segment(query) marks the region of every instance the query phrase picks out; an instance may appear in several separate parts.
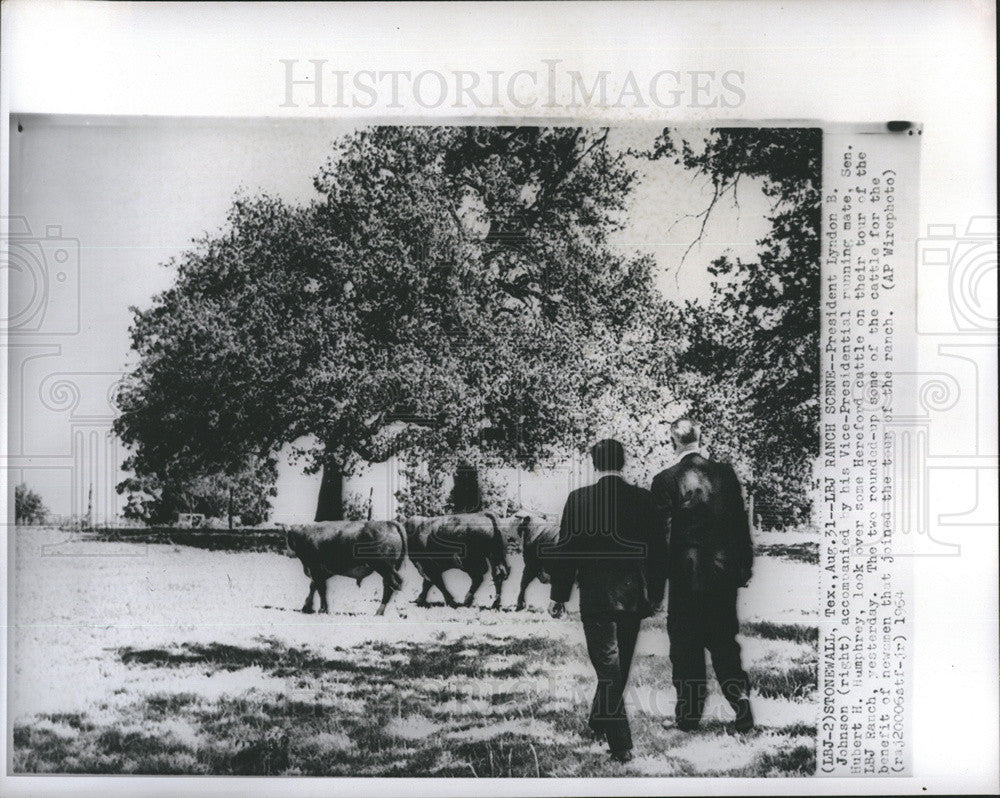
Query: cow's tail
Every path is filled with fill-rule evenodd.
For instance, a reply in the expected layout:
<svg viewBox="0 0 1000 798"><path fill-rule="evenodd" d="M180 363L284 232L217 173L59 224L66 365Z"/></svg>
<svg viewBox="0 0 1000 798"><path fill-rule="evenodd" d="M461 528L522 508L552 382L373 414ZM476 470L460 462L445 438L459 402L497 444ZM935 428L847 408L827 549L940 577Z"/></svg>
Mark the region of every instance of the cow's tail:
<svg viewBox="0 0 1000 798"><path fill-rule="evenodd" d="M502 572L502 578L506 579L510 572L510 565L507 558L506 541L501 530L499 518L494 512L487 511L482 513L491 520L494 529L493 538L493 564L495 572Z"/></svg>
<svg viewBox="0 0 1000 798"><path fill-rule="evenodd" d="M408 553L408 541L406 529L402 523L396 520L390 520L389 524L395 528L400 537L402 546L400 559L398 567L402 567Z"/></svg>
<svg viewBox="0 0 1000 798"><path fill-rule="evenodd" d="M405 530L400 522L390 519L387 523L395 529L401 540L401 550L400 555L396 561L391 563L391 567L383 576L386 581L387 586L393 590L399 590L402 586L402 577L401 570L404 564L407 553L407 542Z"/></svg>
<svg viewBox="0 0 1000 798"><path fill-rule="evenodd" d="M518 517L518 532L521 544L523 554L527 551L530 541L529 537L531 529L532 516L527 514Z"/></svg>

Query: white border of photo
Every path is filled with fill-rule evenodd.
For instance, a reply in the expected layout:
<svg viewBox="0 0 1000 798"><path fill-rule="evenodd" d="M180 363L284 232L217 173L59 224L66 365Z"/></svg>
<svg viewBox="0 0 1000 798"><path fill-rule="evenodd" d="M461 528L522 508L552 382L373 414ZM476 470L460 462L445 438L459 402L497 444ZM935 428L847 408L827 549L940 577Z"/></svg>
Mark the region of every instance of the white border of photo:
<svg viewBox="0 0 1000 798"><path fill-rule="evenodd" d="M710 123L728 120L914 121L922 124L919 229L950 224L964 230L970 220L996 214L995 5L979 0L967 3L902 1L858 4L759 2L324 4L152 4L11 0L3 5L0 149L4 152L0 216L7 216L10 113L304 118L341 116L376 120L481 118ZM3 795L103 794L156 795L181 790L209 796L234 793L463 795L578 794L761 794L994 792L998 791L997 537L995 519L959 529L962 556L914 558L913 777L900 778L754 780L661 778L562 780L306 779L8 776L0 781ZM363 71L437 73L457 82L455 70L477 74L483 92L496 71L503 81L496 100L487 93L457 105L407 90L395 95L382 83L370 108L365 91L344 100L325 93L320 104L308 102L311 85L296 86L292 104L286 104L285 60L303 67L315 59L352 80ZM731 76L728 91L698 91L692 82L675 108L650 101L650 80L663 71ZM980 417L995 419L982 433L981 452L996 455L996 359L968 390L979 391ZM612 98L602 106L574 107L569 73L576 71L590 83L606 70ZM920 362L933 360L941 340L912 331ZM949 416L941 422L940 437L975 420ZM550 61L557 61L559 83L549 95ZM11 729L5 731L1 761L8 762ZM538 73L534 79L521 75L508 92L510 78L523 69ZM9 555L6 534L0 538L5 574ZM626 92L629 72L635 77L640 93ZM7 374L6 348L0 345L0 372ZM955 467L954 479L977 479ZM929 514L934 519L937 496L930 496ZM0 510L7 517L5 489Z"/></svg>

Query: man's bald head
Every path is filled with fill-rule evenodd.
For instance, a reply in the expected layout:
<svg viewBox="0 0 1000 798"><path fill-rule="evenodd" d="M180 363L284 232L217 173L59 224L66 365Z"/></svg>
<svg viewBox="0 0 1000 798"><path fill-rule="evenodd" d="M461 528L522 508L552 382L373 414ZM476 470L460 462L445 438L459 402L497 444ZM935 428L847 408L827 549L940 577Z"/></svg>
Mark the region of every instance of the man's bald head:
<svg viewBox="0 0 1000 798"><path fill-rule="evenodd" d="M681 418L671 424L671 435L674 447L678 449L688 446L700 444L701 433L700 426L692 420L688 418Z"/></svg>

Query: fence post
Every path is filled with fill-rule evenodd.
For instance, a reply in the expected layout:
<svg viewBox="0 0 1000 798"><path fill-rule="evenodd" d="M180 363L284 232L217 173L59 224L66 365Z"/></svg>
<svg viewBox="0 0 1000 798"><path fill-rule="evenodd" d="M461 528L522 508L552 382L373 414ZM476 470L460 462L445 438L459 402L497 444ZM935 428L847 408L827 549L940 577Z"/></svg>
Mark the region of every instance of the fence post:
<svg viewBox="0 0 1000 798"><path fill-rule="evenodd" d="M749 527L754 531L758 531L755 525L755 498L753 493L751 492L748 497L747 508Z"/></svg>

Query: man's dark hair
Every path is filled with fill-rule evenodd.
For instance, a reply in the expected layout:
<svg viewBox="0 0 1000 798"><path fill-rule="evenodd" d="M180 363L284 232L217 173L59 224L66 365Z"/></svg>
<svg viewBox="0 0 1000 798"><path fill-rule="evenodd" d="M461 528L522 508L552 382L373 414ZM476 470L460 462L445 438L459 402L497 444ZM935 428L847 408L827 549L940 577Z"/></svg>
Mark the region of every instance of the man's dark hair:
<svg viewBox="0 0 1000 798"><path fill-rule="evenodd" d="M625 461L624 447L619 441L612 439L602 439L592 447L591 454L595 468L601 471L610 471L621 470Z"/></svg>

